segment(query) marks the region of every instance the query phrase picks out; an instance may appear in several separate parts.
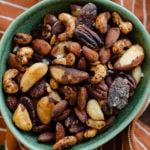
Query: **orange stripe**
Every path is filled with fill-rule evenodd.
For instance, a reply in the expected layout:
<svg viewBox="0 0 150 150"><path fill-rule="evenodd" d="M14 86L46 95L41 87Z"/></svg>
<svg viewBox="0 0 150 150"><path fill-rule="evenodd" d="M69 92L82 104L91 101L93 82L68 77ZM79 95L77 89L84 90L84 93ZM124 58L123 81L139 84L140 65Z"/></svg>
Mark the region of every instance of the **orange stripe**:
<svg viewBox="0 0 150 150"><path fill-rule="evenodd" d="M1 18L0 21L0 29L1 31L5 31L7 27L8 27L11 22L11 21L4 19Z"/></svg>
<svg viewBox="0 0 150 150"><path fill-rule="evenodd" d="M120 4L120 0L111 0L114 2Z"/></svg>
<svg viewBox="0 0 150 150"><path fill-rule="evenodd" d="M13 7L5 4L0 3L0 15L7 16L12 18L16 18L17 16L23 12L23 10L18 8Z"/></svg>
<svg viewBox="0 0 150 150"><path fill-rule="evenodd" d="M134 12L135 14L143 24L143 0L136 0L135 7L134 6L135 10Z"/></svg>
<svg viewBox="0 0 150 150"><path fill-rule="evenodd" d="M128 1L125 0L124 3L124 7L131 11L132 9L132 0L128 0Z"/></svg>
<svg viewBox="0 0 150 150"><path fill-rule="evenodd" d="M147 0L146 8L147 12L147 29L150 34L150 9L149 11L150 7L150 1Z"/></svg>
<svg viewBox="0 0 150 150"><path fill-rule="evenodd" d="M33 1L29 0L5 0L8 2L12 2L13 4L17 4L23 6L23 7L27 7L28 8L37 3L41 1L42 0L31 0Z"/></svg>

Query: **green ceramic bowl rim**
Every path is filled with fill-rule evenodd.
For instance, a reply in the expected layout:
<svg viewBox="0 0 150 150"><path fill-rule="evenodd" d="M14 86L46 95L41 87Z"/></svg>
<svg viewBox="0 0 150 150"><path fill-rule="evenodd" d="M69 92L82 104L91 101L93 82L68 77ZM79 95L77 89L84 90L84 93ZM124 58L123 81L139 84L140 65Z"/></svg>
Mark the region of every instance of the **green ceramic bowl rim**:
<svg viewBox="0 0 150 150"><path fill-rule="evenodd" d="M99 142L93 142L92 144L88 145L88 148L82 148L82 150L85 149L92 149L97 147L107 142L117 135L118 134L131 122L142 107L144 103L148 97L148 95L144 94L142 98L143 98L143 101L140 101L136 107L137 107L128 118L129 119L119 125L119 127L108 135L104 137L104 139ZM6 43L7 45L7 41L9 38L9 34L7 33L11 33L17 26L21 21L22 23L25 17L26 19L26 16L30 15L30 13L36 9L37 10L43 6L44 5L45 5L52 1L50 0L47 0L40 2L35 5L25 12L18 17L17 17L15 21L11 23L11 24L6 31L2 38L0 43L0 47L2 47L3 48ZM23 144L31 149L35 149L35 147L30 144L30 142L24 140L24 138L20 136L20 134L17 130L15 126L11 125L12 123L12 122L8 117L4 117L7 116L8 115L6 111L4 109L4 103L1 103L0 107L2 111L2 114L6 123L12 132L15 136L16 138L20 137L19 138L18 140ZM136 21L140 29L141 28L143 28L143 35L144 33L144 37L149 37L149 35L145 28L144 29L143 26L143 24L130 12L126 9L117 4L112 2L108 0L109 1L103 0L99 0L109 6L112 6L118 10L123 11L128 15L133 17L134 19L134 21ZM0 54L0 58L2 58L3 54L5 50L3 49L1 49ZM1 87L0 92L0 97L2 97L2 93L3 91ZM145 93L149 93L149 88L148 90L147 88ZM146 41L150 43L150 38ZM94 0L90 2L96 2L98 1ZM0 65L2 60L2 59L0 59ZM60 0L55 0L55 2L59 1ZM0 72L4 71L3 68ZM148 84L150 84L150 81L148 81ZM1 84L0 86L2 87L2 83L0 83ZM73 149L75 148L70 148ZM1 78L2 80L2 77Z"/></svg>

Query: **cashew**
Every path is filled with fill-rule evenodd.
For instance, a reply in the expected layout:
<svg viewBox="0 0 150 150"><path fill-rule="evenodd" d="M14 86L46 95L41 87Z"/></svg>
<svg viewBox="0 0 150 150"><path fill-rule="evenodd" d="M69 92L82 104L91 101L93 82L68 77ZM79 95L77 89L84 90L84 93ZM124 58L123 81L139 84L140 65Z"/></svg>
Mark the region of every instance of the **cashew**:
<svg viewBox="0 0 150 150"><path fill-rule="evenodd" d="M117 12L113 12L112 15L112 19L115 24L117 24L120 29L120 30L123 34L127 34L131 32L133 28L133 27L132 23L128 21L124 21L121 17Z"/></svg>
<svg viewBox="0 0 150 150"><path fill-rule="evenodd" d="M107 32L108 26L107 24L109 19L110 19L111 15L110 12L105 12L101 13L97 16L96 21L96 29L98 29L99 30L101 34L103 34Z"/></svg>
<svg viewBox="0 0 150 150"><path fill-rule="evenodd" d="M34 52L32 48L28 47L23 47L19 49L16 54L16 58L20 64L24 64L23 65L28 63L28 59L31 59Z"/></svg>
<svg viewBox="0 0 150 150"><path fill-rule="evenodd" d="M94 76L91 77L90 81L92 84L96 84L102 81L103 77L104 79L107 74L107 70L105 66L101 64L97 64L99 65L92 66L90 70L94 72Z"/></svg>
<svg viewBox="0 0 150 150"><path fill-rule="evenodd" d="M115 43L114 44L112 48L112 52L115 54L121 54L121 55L126 51L123 49L128 48L132 45L132 42L130 40L126 39L121 39L119 40Z"/></svg>
<svg viewBox="0 0 150 150"><path fill-rule="evenodd" d="M16 69L9 69L4 73L3 78L3 85L4 91L8 94L12 94L18 92L19 88L16 82L12 80L18 75L19 71Z"/></svg>
<svg viewBox="0 0 150 150"><path fill-rule="evenodd" d="M97 129L93 128L88 128L90 129L86 129L84 133L84 137L87 138L91 138L95 137L97 133Z"/></svg>
<svg viewBox="0 0 150 150"><path fill-rule="evenodd" d="M39 62L35 63L29 67L23 75L20 82L20 88L23 93L27 92L30 88L34 85L47 73L48 69L48 66L44 63Z"/></svg>
<svg viewBox="0 0 150 150"><path fill-rule="evenodd" d="M100 121L94 120L89 118L86 122L86 125L92 128L98 129L99 130L103 128L106 124L106 122L101 120Z"/></svg>
<svg viewBox="0 0 150 150"><path fill-rule="evenodd" d="M25 72L26 68L20 63L19 64L15 54L11 53L9 53L8 58L8 64L9 68L13 68L18 70L22 72Z"/></svg>
<svg viewBox="0 0 150 150"><path fill-rule="evenodd" d="M29 44L32 40L32 36L30 34L24 33L16 33L14 37L14 42L21 45L25 45Z"/></svg>
<svg viewBox="0 0 150 150"><path fill-rule="evenodd" d="M67 57L55 59L52 61L52 64L58 64L66 66L73 66L75 62L75 55L72 53L70 53L65 56Z"/></svg>
<svg viewBox="0 0 150 150"><path fill-rule="evenodd" d="M96 121L100 120L98 121L104 120L104 115L99 104L98 104L97 100L93 99L90 99L87 103L86 109L87 113L90 117L91 118L94 120L98 120Z"/></svg>
<svg viewBox="0 0 150 150"><path fill-rule="evenodd" d="M50 81L50 87L55 90L56 89L60 88L59 87L59 85L57 81L53 78L51 78Z"/></svg>
<svg viewBox="0 0 150 150"><path fill-rule="evenodd" d="M30 116L27 110L23 104L19 104L17 107L17 108L14 113L13 116L13 121L18 128L24 131L30 131L32 128L32 124Z"/></svg>
<svg viewBox="0 0 150 150"><path fill-rule="evenodd" d="M60 15L59 13L58 19L65 24L66 27L65 32L62 33L58 35L58 40L60 41L64 41L69 39L72 38L74 31L75 33L75 28L76 24L75 26L75 20L73 16L67 13L61 13Z"/></svg>
<svg viewBox="0 0 150 150"><path fill-rule="evenodd" d="M37 114L40 120L43 124L47 124L50 123L51 119L51 114L52 110L55 105L55 104L49 101L49 97L47 96L42 97L38 102L37 105Z"/></svg>
<svg viewBox="0 0 150 150"><path fill-rule="evenodd" d="M52 150L58 150L70 147L75 144L77 143L77 138L74 136L65 136L65 137L56 142L52 147Z"/></svg>
<svg viewBox="0 0 150 150"><path fill-rule="evenodd" d="M75 56L80 57L81 55L81 47L79 43L71 41L65 41L58 43L56 46L55 45L51 51L51 55L56 58L63 58L66 54L66 49L74 54Z"/></svg>

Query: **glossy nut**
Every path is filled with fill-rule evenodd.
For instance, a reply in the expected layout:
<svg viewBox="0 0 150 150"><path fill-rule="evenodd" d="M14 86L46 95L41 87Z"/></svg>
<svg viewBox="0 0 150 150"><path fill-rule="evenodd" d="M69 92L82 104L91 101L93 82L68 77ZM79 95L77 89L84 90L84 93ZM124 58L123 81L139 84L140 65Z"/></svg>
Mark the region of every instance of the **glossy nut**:
<svg viewBox="0 0 150 150"><path fill-rule="evenodd" d="M30 131L32 128L32 123L28 112L24 105L20 104L19 104L13 115L13 121L16 126L20 129L24 131Z"/></svg>
<svg viewBox="0 0 150 150"><path fill-rule="evenodd" d="M84 137L87 138L91 138L95 137L97 133L97 129L93 128L88 128L90 129L86 129L84 133Z"/></svg>
<svg viewBox="0 0 150 150"><path fill-rule="evenodd" d="M51 49L51 47L49 43L44 40L40 39L36 39L32 41L32 45L36 52L42 55L48 55L46 54L50 53Z"/></svg>
<svg viewBox="0 0 150 150"><path fill-rule="evenodd" d="M99 130L103 128L106 124L105 121L99 121L91 119L89 119L86 121L86 125L92 128L94 128Z"/></svg>
<svg viewBox="0 0 150 150"><path fill-rule="evenodd" d="M104 120L104 115L98 103L95 99L90 99L87 103L86 110L89 116L94 120Z"/></svg>
<svg viewBox="0 0 150 150"><path fill-rule="evenodd" d="M114 67L115 70L120 70L124 71L126 70L130 70L137 66L141 64L144 59L144 51L143 47L142 47L138 44L134 44L136 45L132 45L127 51L126 49L126 52L115 62Z"/></svg>
<svg viewBox="0 0 150 150"><path fill-rule="evenodd" d="M20 72L16 69L9 69L7 70L6 70L3 76L3 80L2 83L3 81L3 85L4 91L8 94L13 94L18 92L19 88L18 84L13 80L18 74Z"/></svg>
<svg viewBox="0 0 150 150"><path fill-rule="evenodd" d="M47 124L50 123L51 119L51 114L52 110L55 105L55 104L48 100L50 99L46 96L44 97L43 97L38 101L37 106L37 114L40 120L43 124Z"/></svg>
<svg viewBox="0 0 150 150"><path fill-rule="evenodd" d="M20 88L23 93L27 92L30 88L34 85L47 73L48 69L47 65L45 63L37 62L39 63L35 63L29 67L23 75L20 82Z"/></svg>

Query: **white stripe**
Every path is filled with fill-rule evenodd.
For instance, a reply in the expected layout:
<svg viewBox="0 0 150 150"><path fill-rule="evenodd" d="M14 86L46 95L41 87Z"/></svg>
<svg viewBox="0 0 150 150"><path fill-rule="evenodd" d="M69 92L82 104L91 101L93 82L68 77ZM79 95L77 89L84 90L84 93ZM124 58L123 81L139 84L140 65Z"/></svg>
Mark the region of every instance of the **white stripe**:
<svg viewBox="0 0 150 150"><path fill-rule="evenodd" d="M17 4L13 4L9 2L5 1L0 1L0 3L4 4L17 8L24 10L27 10L29 8L21 6Z"/></svg>
<svg viewBox="0 0 150 150"><path fill-rule="evenodd" d="M134 138L137 143L144 149L142 150L148 150L142 142L134 135Z"/></svg>
<svg viewBox="0 0 150 150"><path fill-rule="evenodd" d="M0 14L0 19L3 18L1 19L5 19L9 21L13 21L14 19L13 18L1 15Z"/></svg>
<svg viewBox="0 0 150 150"><path fill-rule="evenodd" d="M144 128L137 122L135 122L136 126L138 126L143 132L149 136L150 136L150 132L148 131Z"/></svg>
<svg viewBox="0 0 150 150"><path fill-rule="evenodd" d="M5 34L3 33L5 32L0 30L0 34ZM1 115L0 118L2 118Z"/></svg>
<svg viewBox="0 0 150 150"><path fill-rule="evenodd" d="M130 136L131 126L129 126L128 129L128 141L130 149L131 150L133 150L132 143L131 145L131 140Z"/></svg>
<svg viewBox="0 0 150 150"><path fill-rule="evenodd" d="M0 128L0 132L6 132L6 129L4 128Z"/></svg>
<svg viewBox="0 0 150 150"><path fill-rule="evenodd" d="M143 0L143 23L146 28L147 22L147 18L146 5L146 0Z"/></svg>
<svg viewBox="0 0 150 150"><path fill-rule="evenodd" d="M134 15L135 7L135 0L132 0L132 12Z"/></svg>
<svg viewBox="0 0 150 150"><path fill-rule="evenodd" d="M7 144L7 140L5 140L5 150L8 150Z"/></svg>
<svg viewBox="0 0 150 150"><path fill-rule="evenodd" d="M120 0L121 7L122 5L124 8L124 0Z"/></svg>

